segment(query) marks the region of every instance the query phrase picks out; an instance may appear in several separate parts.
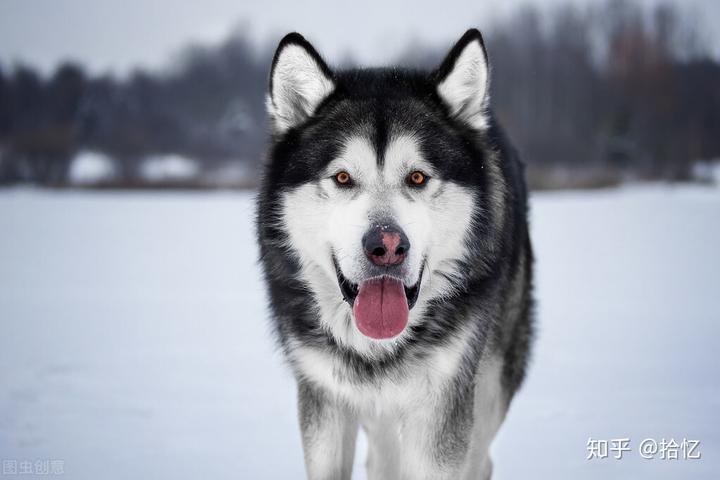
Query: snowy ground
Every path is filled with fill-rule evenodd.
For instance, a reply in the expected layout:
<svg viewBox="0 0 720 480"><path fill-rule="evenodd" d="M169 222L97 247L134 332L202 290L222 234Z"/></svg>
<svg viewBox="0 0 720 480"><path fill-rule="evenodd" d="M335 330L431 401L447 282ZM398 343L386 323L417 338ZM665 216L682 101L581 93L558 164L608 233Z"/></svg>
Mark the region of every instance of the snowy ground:
<svg viewBox="0 0 720 480"><path fill-rule="evenodd" d="M25 461L61 460L65 478L77 479L291 479L304 477L295 413L293 382L269 338L262 290L256 269L251 195L200 193L59 193L21 190L0 192L0 458L8 469ZM494 447L496 479L546 478L603 479L711 479L720 468L720 378L717 359L720 318L716 305L720 288L720 190L696 187L673 188L656 186L609 191L535 194L532 203L533 234L538 262L539 336L528 381L514 403ZM643 460L636 450L641 439L700 439L701 460ZM621 460L585 460L587 439L631 438L631 451ZM359 457L356 478L364 478Z"/></svg>

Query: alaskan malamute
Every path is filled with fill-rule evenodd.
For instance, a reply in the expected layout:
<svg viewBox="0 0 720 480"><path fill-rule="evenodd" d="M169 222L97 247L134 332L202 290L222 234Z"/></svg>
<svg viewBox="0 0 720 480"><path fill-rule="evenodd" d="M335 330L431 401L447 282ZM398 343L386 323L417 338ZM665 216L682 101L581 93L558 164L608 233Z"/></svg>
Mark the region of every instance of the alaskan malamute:
<svg viewBox="0 0 720 480"><path fill-rule="evenodd" d="M304 37L292 32L279 43L272 65L267 101L273 132L257 206L257 224L261 258L277 337L297 379L300 424L309 479L350 479L357 429L362 426L369 440L368 473L370 479L487 479L492 472L488 449L525 374L532 329L532 256L527 223L527 198L523 166L489 110L489 65L481 34L474 28L465 33L436 70L428 72L391 68L332 71Z"/></svg>

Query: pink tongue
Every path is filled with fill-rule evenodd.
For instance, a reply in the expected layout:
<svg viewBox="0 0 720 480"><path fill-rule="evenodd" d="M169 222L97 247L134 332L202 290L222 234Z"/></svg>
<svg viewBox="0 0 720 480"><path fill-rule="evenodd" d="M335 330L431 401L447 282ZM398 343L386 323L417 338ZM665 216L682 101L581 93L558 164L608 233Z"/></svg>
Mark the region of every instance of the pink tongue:
<svg viewBox="0 0 720 480"><path fill-rule="evenodd" d="M388 277L376 278L364 282L360 285L358 294L354 302L353 309L358 329L366 336L376 339L385 339L393 337L402 332L408 321L409 307L402 282Z"/></svg>

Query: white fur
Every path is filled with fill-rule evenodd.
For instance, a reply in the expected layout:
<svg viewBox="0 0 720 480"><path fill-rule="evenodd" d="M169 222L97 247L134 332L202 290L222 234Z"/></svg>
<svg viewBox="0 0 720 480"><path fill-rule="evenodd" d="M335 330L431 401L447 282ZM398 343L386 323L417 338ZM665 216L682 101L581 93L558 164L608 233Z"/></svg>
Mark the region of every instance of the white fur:
<svg viewBox="0 0 720 480"><path fill-rule="evenodd" d="M289 44L281 50L272 72L272 89L267 104L268 110L276 133L282 133L297 125L311 116L322 101L334 91L334 84L306 49L299 45Z"/></svg>
<svg viewBox="0 0 720 480"><path fill-rule="evenodd" d="M395 479L414 480L418 479L457 478L438 470L432 456L435 447L432 443L434 425L427 420L437 417L437 410L440 406L442 393L448 381L456 372L464 351L471 339L467 332L462 331L446 345L438 346L423 359L410 362L400 376L387 376L372 384L360 384L348 381L344 364L334 356L297 344L290 349L295 363L306 379L322 387L336 397L341 403L349 405L354 414L348 417L349 424L355 425L358 420L367 433L369 446L368 457L368 478L372 480ZM332 451L333 445L316 446L318 451ZM339 425L333 425L333 429L340 429ZM500 390L499 384L491 387Z"/></svg>
<svg viewBox="0 0 720 480"><path fill-rule="evenodd" d="M391 138L384 156L384 165L379 167L370 141L360 135L347 139L342 154L331 162L316 183L306 184L284 194L282 223L288 231L289 247L300 260L303 278L310 287L318 305L322 325L341 343L369 357L381 356L404 341L404 333L393 339L378 341L366 337L358 330L352 317L352 309L342 298L332 259L333 252L345 277L358 284L363 280L363 267L367 261L361 245L362 236L371 226L370 219L376 215L390 216L405 232L411 245L405 264L406 268L405 285L411 286L417 283L423 263L425 267L417 303L410 313L409 324L417 323L430 299L448 295L453 287L446 277L456 273L456 263L463 258L467 231L469 231L475 194L468 189L440 178L429 163L423 159L415 139L411 136L399 134ZM405 184L405 177L415 170L422 170L431 177L425 189L413 190ZM351 189L339 189L332 178L339 170L347 171L357 185Z"/></svg>
<svg viewBox="0 0 720 480"><path fill-rule="evenodd" d="M310 429L303 432L303 448L307 473L309 479L328 479L332 478L349 479L351 475L358 427L357 419L353 413L344 408L324 409L322 421L315 422Z"/></svg>
<svg viewBox="0 0 720 480"><path fill-rule="evenodd" d="M482 46L478 40L472 40L463 50L456 60L453 68L443 81L438 84L437 91L440 96L450 108L452 114L477 129L481 130L487 127L487 112L486 114L489 79L489 69L487 59Z"/></svg>
<svg viewBox="0 0 720 480"><path fill-rule="evenodd" d="M507 400L503 395L501 385L503 363L499 358L491 357L483 360L478 370L475 385L474 408L473 417L478 420L474 423L471 435L471 443L467 454L467 458L462 471L461 479L489 479L492 471L492 464L489 454L489 447L505 417L507 406Z"/></svg>
<svg viewBox="0 0 720 480"><path fill-rule="evenodd" d="M347 437L347 429L362 425L368 437L368 452L367 467L369 480L398 479L412 480L423 479L459 479L473 480L489 478L492 467L489 455L489 447L505 415L505 401L501 387L502 361L492 356L483 360L475 380L473 422L467 454L460 466L452 471L446 471L436 464L432 456L436 427L428 419L438 419L437 412L441 405L441 395L447 381L456 370L464 349L472 338L462 331L445 347L438 347L424 360L411 363L398 378L387 377L375 384L358 384L347 381L343 364L329 355L297 345L292 349L294 360L307 379L321 386L336 397L341 403L349 405L353 414L345 415L346 423L339 422L343 417L333 417L327 426L332 432L316 437L312 450L319 456L336 451L342 431ZM341 456L347 458L347 451Z"/></svg>
<svg viewBox="0 0 720 480"><path fill-rule="evenodd" d="M470 338L468 332L462 332L445 345L438 346L423 359L410 362L403 374L397 378L387 377L378 384L360 384L349 381L345 364L337 357L314 348L308 348L301 344L294 344L291 349L292 358L300 374L310 381L322 386L359 410L374 414L391 411L399 406L412 404L426 400L425 396L441 390L446 380L456 374L465 348Z"/></svg>

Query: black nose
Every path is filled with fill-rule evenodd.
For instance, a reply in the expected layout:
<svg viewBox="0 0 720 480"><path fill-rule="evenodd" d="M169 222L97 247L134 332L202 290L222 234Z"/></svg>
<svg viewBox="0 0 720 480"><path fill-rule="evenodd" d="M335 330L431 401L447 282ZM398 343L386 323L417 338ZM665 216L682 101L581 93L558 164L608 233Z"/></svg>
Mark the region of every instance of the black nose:
<svg viewBox="0 0 720 480"><path fill-rule="evenodd" d="M402 264L410 248L410 243L406 235L398 226L386 223L382 223L373 226L363 237L362 241L364 250L366 255L375 265L382 266L389 266Z"/></svg>

